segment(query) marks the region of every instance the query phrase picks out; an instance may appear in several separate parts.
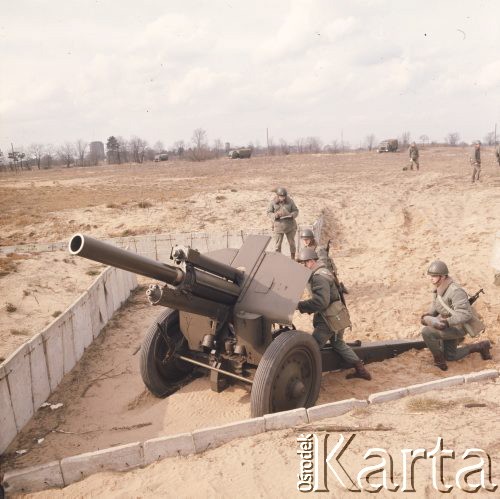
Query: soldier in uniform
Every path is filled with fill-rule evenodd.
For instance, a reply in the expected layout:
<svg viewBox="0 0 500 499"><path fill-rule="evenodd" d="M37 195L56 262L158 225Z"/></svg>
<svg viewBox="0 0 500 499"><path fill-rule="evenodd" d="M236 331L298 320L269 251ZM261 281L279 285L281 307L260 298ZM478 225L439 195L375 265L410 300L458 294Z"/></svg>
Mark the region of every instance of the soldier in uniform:
<svg viewBox="0 0 500 499"><path fill-rule="evenodd" d="M448 369L446 361L454 361L459 360L471 353L480 353L483 360L492 359L490 352L491 345L489 341L481 341L477 343L458 347L458 343L465 337L466 331L462 325L472 319L472 311L466 291L457 284L449 277L447 265L438 260L431 263L427 272L435 288L433 302L428 312L421 317L421 322L424 327L421 332L423 339L433 356L434 360L434 365L444 371ZM450 313L442 304L441 299L452 312Z"/></svg>
<svg viewBox="0 0 500 499"><path fill-rule="evenodd" d="M317 253L319 262L323 263L329 271L330 271L334 274L337 274L337 269L335 264L329 254L327 247L323 245L319 245L315 239L313 231L310 229L303 229L300 234L300 237L304 247L308 247L314 249Z"/></svg>
<svg viewBox="0 0 500 499"><path fill-rule="evenodd" d="M276 195L270 203L267 212L270 217L273 221L275 251L280 253L284 235L286 235L290 248L291 258L295 259L296 248L295 241L295 236L297 228L296 219L298 215L298 209L293 200L289 197L285 188L279 187L276 191Z"/></svg>
<svg viewBox="0 0 500 499"><path fill-rule="evenodd" d="M352 349L343 340L344 329L350 325L349 320L340 330L334 330L329 319L329 311L332 305L340 302L341 298L333 275L322 262L318 261L318 255L314 249L307 247L300 249L298 260L313 272L307 285L311 295L310 299L300 301L297 307L300 313L313 313L313 336L321 348L329 341L332 347L343 359L354 367L355 371L345 377L349 379L359 377L370 381L371 376L361 360Z"/></svg>
<svg viewBox="0 0 500 499"><path fill-rule="evenodd" d="M413 167L415 164L416 170L419 170L419 151L417 147L415 142L412 142L409 148L410 165L410 169L413 170Z"/></svg>
<svg viewBox="0 0 500 499"><path fill-rule="evenodd" d="M474 183L476 179L477 180L479 181L481 169L480 143L478 140L475 144L474 152L474 156L473 160L471 157L471 165L473 166L473 170L471 182Z"/></svg>

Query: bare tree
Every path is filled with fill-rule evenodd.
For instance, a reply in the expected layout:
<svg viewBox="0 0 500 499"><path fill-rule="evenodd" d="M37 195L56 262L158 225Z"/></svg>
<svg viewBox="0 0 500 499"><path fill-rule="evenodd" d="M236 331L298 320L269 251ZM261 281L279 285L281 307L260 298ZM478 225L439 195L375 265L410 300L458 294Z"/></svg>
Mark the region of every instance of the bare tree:
<svg viewBox="0 0 500 499"><path fill-rule="evenodd" d="M445 139L445 142L451 146L455 146L459 143L460 139L460 134L457 132L451 132L450 134L449 132Z"/></svg>
<svg viewBox="0 0 500 499"><path fill-rule="evenodd" d="M132 161L136 163L142 163L144 159L146 147L147 147L147 142L144 140L134 135L129 142L130 152L132 157Z"/></svg>
<svg viewBox="0 0 500 499"><path fill-rule="evenodd" d="M365 144L368 151L372 151L373 148L376 141L376 138L374 134L373 133L368 135L367 135L365 139Z"/></svg>
<svg viewBox="0 0 500 499"><path fill-rule="evenodd" d="M208 149L207 134L205 130L201 128L198 128L194 130L191 141L193 145L193 148L191 152L191 159L198 161L202 161L208 159Z"/></svg>
<svg viewBox="0 0 500 499"><path fill-rule="evenodd" d="M164 152L164 146L163 142L159 141L158 141L154 144L153 148L155 152L159 154L163 152Z"/></svg>
<svg viewBox="0 0 500 499"><path fill-rule="evenodd" d="M28 152L34 160L35 159L38 169L41 169L41 161L44 154L44 146L38 143L34 143L29 146L28 151Z"/></svg>
<svg viewBox="0 0 500 499"><path fill-rule="evenodd" d="M174 141L173 148L174 152L180 157L182 157L184 153L185 149L185 144L184 140L179 140L175 142Z"/></svg>
<svg viewBox="0 0 500 499"><path fill-rule="evenodd" d="M80 164L83 168L85 158L86 150L88 146L88 142L83 141L82 139L78 139L75 144L75 148L77 157Z"/></svg>
<svg viewBox="0 0 500 499"><path fill-rule="evenodd" d="M485 145L492 146L496 145L495 142L495 132L493 131L486 134L483 140L485 144Z"/></svg>
<svg viewBox="0 0 500 499"><path fill-rule="evenodd" d="M288 143L284 138L280 139L280 146L281 154L288 155L290 152L290 148Z"/></svg>
<svg viewBox="0 0 500 499"><path fill-rule="evenodd" d="M322 144L321 140L317 137L307 137L305 141L306 145L306 149L308 153L318 153L320 152L322 148Z"/></svg>
<svg viewBox="0 0 500 499"><path fill-rule="evenodd" d="M74 162L75 154L75 150L73 146L73 145L68 142L67 141L64 145L60 146L57 153L61 161L66 164L66 167L70 167Z"/></svg>
<svg viewBox="0 0 500 499"><path fill-rule="evenodd" d="M429 137L425 134L421 134L419 138L421 142L424 146L429 143Z"/></svg>
<svg viewBox="0 0 500 499"><path fill-rule="evenodd" d="M301 154L304 152L305 144L305 139L303 138L299 138L295 140L295 144L297 151L297 153Z"/></svg>
<svg viewBox="0 0 500 499"><path fill-rule="evenodd" d="M403 132L400 138L400 142L402 147L408 147L410 142L411 136L410 132L408 131L404 131L406 132Z"/></svg>
<svg viewBox="0 0 500 499"><path fill-rule="evenodd" d="M52 144L47 144L45 147L45 153L43 157L42 155L42 164L45 164L45 168L51 168L52 164L53 164L55 155L56 155L55 148Z"/></svg>

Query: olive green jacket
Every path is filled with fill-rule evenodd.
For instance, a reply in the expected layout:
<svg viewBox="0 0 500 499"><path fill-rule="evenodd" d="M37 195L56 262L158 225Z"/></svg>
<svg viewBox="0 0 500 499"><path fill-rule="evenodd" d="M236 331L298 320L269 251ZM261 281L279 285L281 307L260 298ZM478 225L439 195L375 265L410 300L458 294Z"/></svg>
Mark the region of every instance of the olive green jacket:
<svg viewBox="0 0 500 499"><path fill-rule="evenodd" d="M333 274L327 269L323 263L318 262L316 268L314 268L308 283L308 289L311 295L309 299L300 301L297 308L302 313L314 313L316 315L326 311L330 304L336 301L340 300L340 295L335 283Z"/></svg>
<svg viewBox="0 0 500 499"><path fill-rule="evenodd" d="M427 314L428 315L435 316L439 315L446 319L450 327L459 327L472 318L472 310L469 302L467 292L449 278L449 280L442 289L435 290L432 304ZM438 292L447 306L453 310L451 315L441 304L437 297Z"/></svg>
<svg viewBox="0 0 500 499"><path fill-rule="evenodd" d="M410 146L409 149L409 157L414 160L417 160L419 157L419 152L417 147L415 146Z"/></svg>
<svg viewBox="0 0 500 499"><path fill-rule="evenodd" d="M479 165L481 165L481 161L480 150L479 148L474 148L474 161Z"/></svg>
<svg viewBox="0 0 500 499"><path fill-rule="evenodd" d="M292 198L287 196L283 203L279 203L279 198L276 196L270 203L267 211L268 215L273 221L273 230L277 233L287 233L297 229L296 218L298 215L299 211ZM275 218L277 214L279 218Z"/></svg>

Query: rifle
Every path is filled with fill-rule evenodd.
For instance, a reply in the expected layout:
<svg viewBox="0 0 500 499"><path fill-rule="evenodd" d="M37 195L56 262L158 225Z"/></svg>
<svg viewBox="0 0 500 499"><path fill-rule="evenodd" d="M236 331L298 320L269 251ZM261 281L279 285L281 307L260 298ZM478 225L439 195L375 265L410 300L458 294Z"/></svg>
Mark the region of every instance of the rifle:
<svg viewBox="0 0 500 499"><path fill-rule="evenodd" d="M482 292L482 294L485 294L483 288L481 288L478 292L468 298L470 305L473 305L477 300Z"/></svg>

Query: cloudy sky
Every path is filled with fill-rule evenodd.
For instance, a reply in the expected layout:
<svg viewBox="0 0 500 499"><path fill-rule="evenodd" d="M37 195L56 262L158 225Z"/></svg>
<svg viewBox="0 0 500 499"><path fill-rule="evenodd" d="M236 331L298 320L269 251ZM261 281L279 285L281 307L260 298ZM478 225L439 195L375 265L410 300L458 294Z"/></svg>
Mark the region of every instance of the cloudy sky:
<svg viewBox="0 0 500 499"><path fill-rule="evenodd" d="M266 127L276 141L317 135L325 144L342 137L356 147L372 132L379 140L409 131L413 139L425 134L438 141L457 130L465 141L484 137L498 121L500 134L500 1L421 0L417 1L351 0L250 0L108 0L18 0L4 3L0 20L0 51L2 77L0 81L0 148L5 151L12 143L26 147L33 142L58 144L79 139L105 141L111 134L128 138L135 134L153 144L159 140L168 146L181 139L189 141L195 128L205 128L210 142L217 138L235 145L266 142Z"/></svg>

